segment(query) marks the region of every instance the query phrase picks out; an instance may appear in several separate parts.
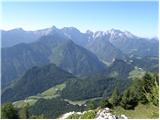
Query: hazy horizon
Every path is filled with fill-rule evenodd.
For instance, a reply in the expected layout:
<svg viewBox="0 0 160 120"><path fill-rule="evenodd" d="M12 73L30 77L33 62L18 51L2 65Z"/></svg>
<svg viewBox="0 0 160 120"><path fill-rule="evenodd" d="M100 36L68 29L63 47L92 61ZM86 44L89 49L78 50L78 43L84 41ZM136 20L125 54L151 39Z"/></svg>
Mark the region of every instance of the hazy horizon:
<svg viewBox="0 0 160 120"><path fill-rule="evenodd" d="M79 29L73 26L66 26L59 28L57 26L53 25L48 27L37 29L32 29L34 30L30 29L29 30L27 29L22 28L24 27L19 27L8 29L0 29L4 31L9 31L19 29L21 29L25 31L36 31L40 30L49 29L53 27L53 26L57 28L58 29L69 28L73 27L71 28L76 28L77 29L82 33L87 33L85 32L90 31L94 33L100 31L106 32L113 29L116 30L120 30L122 32L128 32L138 37L147 38L151 38L149 39L154 38L158 38L159 41L158 35L156 36L148 36L150 37L146 36L141 36L129 31L130 30L126 30L114 28L103 30L99 30L95 31L97 30L86 29L86 31L82 31Z"/></svg>
<svg viewBox="0 0 160 120"><path fill-rule="evenodd" d="M1 29L6 30L17 28L22 28L25 30L33 30L31 31L52 27L54 24L57 28L70 27L74 27L84 33L88 30L95 31L104 31L112 29L118 29L124 31L128 31L138 36L145 37L158 37L158 1L143 1L139 2L135 1L129 2L126 1L122 2L103 2L64 2L28 2L3 2L2 7L2 24Z"/></svg>

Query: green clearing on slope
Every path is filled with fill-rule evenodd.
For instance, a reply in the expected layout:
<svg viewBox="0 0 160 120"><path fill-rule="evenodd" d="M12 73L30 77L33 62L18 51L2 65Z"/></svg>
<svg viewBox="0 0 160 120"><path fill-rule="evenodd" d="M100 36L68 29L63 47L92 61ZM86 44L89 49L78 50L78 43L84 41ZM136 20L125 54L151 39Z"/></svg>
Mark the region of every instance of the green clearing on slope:
<svg viewBox="0 0 160 120"><path fill-rule="evenodd" d="M128 78L132 79L139 78L137 79L142 79L142 78L145 74L146 73L143 69L136 67L133 68L135 69L130 72L129 73L129 77Z"/></svg>
<svg viewBox="0 0 160 120"><path fill-rule="evenodd" d="M138 104L140 105L136 106L134 110L126 110L123 108L119 106L113 109L115 110L113 110L114 114L116 114L118 116L122 114L126 115L129 119L154 119L159 118L159 111L158 107L155 106L151 104L142 105L144 104Z"/></svg>
<svg viewBox="0 0 160 120"><path fill-rule="evenodd" d="M40 98L49 99L55 98L59 96L59 92L63 90L65 87L65 83L63 83L52 87L45 91L40 94L38 94L35 96L30 96L24 100L20 100L13 103L13 104L16 108L20 108L26 105L27 103L31 106L35 104Z"/></svg>
<svg viewBox="0 0 160 120"><path fill-rule="evenodd" d="M59 94L59 92L63 90L65 87L66 86L64 82L63 84L60 84L53 87L41 93L41 95L45 97L46 96L54 96L58 94Z"/></svg>

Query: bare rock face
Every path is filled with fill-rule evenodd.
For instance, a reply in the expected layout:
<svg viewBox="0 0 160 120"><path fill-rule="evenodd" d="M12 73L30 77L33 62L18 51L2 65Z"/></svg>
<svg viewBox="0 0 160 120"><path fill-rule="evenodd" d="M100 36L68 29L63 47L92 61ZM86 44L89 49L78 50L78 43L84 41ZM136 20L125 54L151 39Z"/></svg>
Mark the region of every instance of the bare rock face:
<svg viewBox="0 0 160 120"><path fill-rule="evenodd" d="M112 114L109 108L105 108L105 109L98 111L97 114L96 119L116 119L116 116Z"/></svg>
<svg viewBox="0 0 160 120"><path fill-rule="evenodd" d="M121 117L118 117L112 114L110 109L108 108L104 108L106 109L100 110L98 111L96 117L96 119L129 119L123 114L119 116Z"/></svg>

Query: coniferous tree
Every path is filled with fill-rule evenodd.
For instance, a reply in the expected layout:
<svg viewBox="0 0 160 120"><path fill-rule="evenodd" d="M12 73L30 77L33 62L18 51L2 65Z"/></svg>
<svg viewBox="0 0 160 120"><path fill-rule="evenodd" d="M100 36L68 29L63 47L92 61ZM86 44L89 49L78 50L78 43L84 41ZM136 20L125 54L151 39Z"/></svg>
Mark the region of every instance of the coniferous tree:
<svg viewBox="0 0 160 120"><path fill-rule="evenodd" d="M109 101L113 106L117 106L119 104L120 100L120 96L119 92L117 88L116 87L113 91L112 95L109 100Z"/></svg>
<svg viewBox="0 0 160 120"><path fill-rule="evenodd" d="M134 109L135 106L137 106L138 102L136 97L134 91L130 90L132 89L127 89L123 94L121 102L121 106L125 109Z"/></svg>
<svg viewBox="0 0 160 120"><path fill-rule="evenodd" d="M90 110L97 108L96 107L94 101L88 101L87 105L87 109Z"/></svg>
<svg viewBox="0 0 160 120"><path fill-rule="evenodd" d="M100 102L100 107L103 108L107 107L111 108L112 106L111 102L110 104L108 100L104 100L103 98Z"/></svg>
<svg viewBox="0 0 160 120"><path fill-rule="evenodd" d="M13 103L4 103L6 104L2 105L1 114L1 118L4 119L18 119L19 118L18 113L18 112L14 107L12 104Z"/></svg>

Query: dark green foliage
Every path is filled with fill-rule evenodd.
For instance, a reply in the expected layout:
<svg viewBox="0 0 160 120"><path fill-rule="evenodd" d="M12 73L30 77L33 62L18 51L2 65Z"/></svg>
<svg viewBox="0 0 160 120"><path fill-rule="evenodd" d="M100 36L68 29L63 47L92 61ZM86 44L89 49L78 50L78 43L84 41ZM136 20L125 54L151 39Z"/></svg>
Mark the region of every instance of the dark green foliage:
<svg viewBox="0 0 160 120"><path fill-rule="evenodd" d="M96 108L96 103L93 101L89 101L85 104L87 105L87 110L92 110Z"/></svg>
<svg viewBox="0 0 160 120"><path fill-rule="evenodd" d="M111 92L114 87L115 82L114 78L110 78L106 79L102 79L100 80L89 79L85 80L87 79L81 80L73 80L67 81L66 86L62 91L61 96L64 98L72 100L81 100L85 99L98 97L102 97L103 93L105 89L109 89L108 90L107 96L111 95Z"/></svg>
<svg viewBox="0 0 160 120"><path fill-rule="evenodd" d="M143 77L145 73L141 74L140 76L136 75L136 74L131 77L132 81L132 83L130 87L128 88L133 90L132 91L134 92L134 94L139 102L143 103L143 104L147 103L147 100L144 94L143 89L144 84L143 81Z"/></svg>
<svg viewBox="0 0 160 120"><path fill-rule="evenodd" d="M157 74L149 73L145 73L145 75L141 78L131 78L133 79L132 84L123 94L121 102L121 106L125 108L126 109L133 109L138 103L139 102L143 103L144 104L149 102L154 104L154 105L158 106L159 102L159 94L158 90L159 92L158 80L158 76Z"/></svg>
<svg viewBox="0 0 160 120"><path fill-rule="evenodd" d="M148 102L152 102L154 105L158 106L159 104L159 83L158 74L148 73L147 72L143 78L143 91L144 95L148 101Z"/></svg>
<svg viewBox="0 0 160 120"><path fill-rule="evenodd" d="M1 112L1 118L4 119L18 119L19 118L18 113L18 112L14 107L12 104L13 103L6 103L2 105Z"/></svg>
<svg viewBox="0 0 160 120"><path fill-rule="evenodd" d="M89 110L91 111L88 111L81 115L80 119L93 119L97 116L96 115L95 111Z"/></svg>
<svg viewBox="0 0 160 120"><path fill-rule="evenodd" d="M2 94L2 103L5 102L9 101L13 101L23 99L29 96L34 95L35 95L44 91L57 84L63 83L65 81L72 79L76 79L73 75L57 67L53 64L51 64L41 67L34 67L27 71L25 75L20 79L10 88L6 89Z"/></svg>
<svg viewBox="0 0 160 120"><path fill-rule="evenodd" d="M37 116L38 116L42 114L48 118L52 118L52 119L56 118L65 113L72 111L81 111L85 110L85 107L83 106L74 105L70 104L62 99L60 98L55 98L51 99L41 99L36 102L34 106L31 107L29 111L30 111L30 116L36 115Z"/></svg>
<svg viewBox="0 0 160 120"><path fill-rule="evenodd" d="M109 68L106 74L102 74L100 78L100 75L94 75L94 77L87 78L83 80L73 80L69 81L66 83L66 87L62 92L62 97L73 100L78 100L97 97L101 97L103 96L105 98L109 97L111 95L114 88L116 85L119 89L120 93L124 93L122 92L131 84L131 80L128 79L129 72L134 69L134 66L125 62L121 60L115 60L114 62ZM115 76L111 75L113 74L114 71L117 75Z"/></svg>
<svg viewBox="0 0 160 120"><path fill-rule="evenodd" d="M154 82L158 82L153 79L155 79L153 75L150 73L146 73L144 77L143 78L144 89L146 91L144 92L151 93L152 87L154 86Z"/></svg>
<svg viewBox="0 0 160 120"><path fill-rule="evenodd" d="M107 107L107 103L106 100L102 99L100 102L100 107L103 108Z"/></svg>
<svg viewBox="0 0 160 120"><path fill-rule="evenodd" d="M71 115L66 119L95 119L96 115L96 112L93 110L89 110L87 111L86 111L81 114L80 114L75 113Z"/></svg>
<svg viewBox="0 0 160 120"><path fill-rule="evenodd" d="M141 79L135 78L133 78L133 82L131 87L135 93L138 100L139 101L142 103L153 102L153 104L158 105L159 97L159 87L158 82L159 84L158 78L158 74L156 73L149 73L147 72Z"/></svg>
<svg viewBox="0 0 160 120"><path fill-rule="evenodd" d="M126 79L128 76L130 71L134 69L134 66L133 65L126 62L122 60L115 59L115 60L109 68L108 71L109 69L109 73L111 73L115 72L119 75L117 77L120 79ZM126 81L127 83L127 80Z"/></svg>
<svg viewBox="0 0 160 120"><path fill-rule="evenodd" d="M67 119L79 119L81 115L79 114L73 113L75 114L70 115Z"/></svg>
<svg viewBox="0 0 160 120"><path fill-rule="evenodd" d="M138 103L138 101L136 97L135 92L130 89L127 89L123 94L121 102L121 106L126 109L134 109L135 105L136 107Z"/></svg>
<svg viewBox="0 0 160 120"><path fill-rule="evenodd" d="M100 107L103 108L107 108L105 107L112 108L112 104L106 99L102 99L99 104Z"/></svg>
<svg viewBox="0 0 160 120"><path fill-rule="evenodd" d="M131 80L127 77L129 76L129 72L133 70L134 68L134 66L133 65L126 62L122 60L119 60L115 59L115 60L112 64L108 69L108 73L107 75L114 78L116 80L114 82L115 86L113 87L117 87L119 90L121 95L122 92L123 94L123 92L127 87L131 85ZM108 98L108 95L107 95L110 90L110 95L112 94L113 90L113 89L111 90L107 88L106 89L104 92L103 96L104 98Z"/></svg>
<svg viewBox="0 0 160 120"><path fill-rule="evenodd" d="M120 101L120 96L119 92L117 88L116 87L113 91L113 92L110 98L109 97L109 102L114 106L115 106L119 105Z"/></svg>

